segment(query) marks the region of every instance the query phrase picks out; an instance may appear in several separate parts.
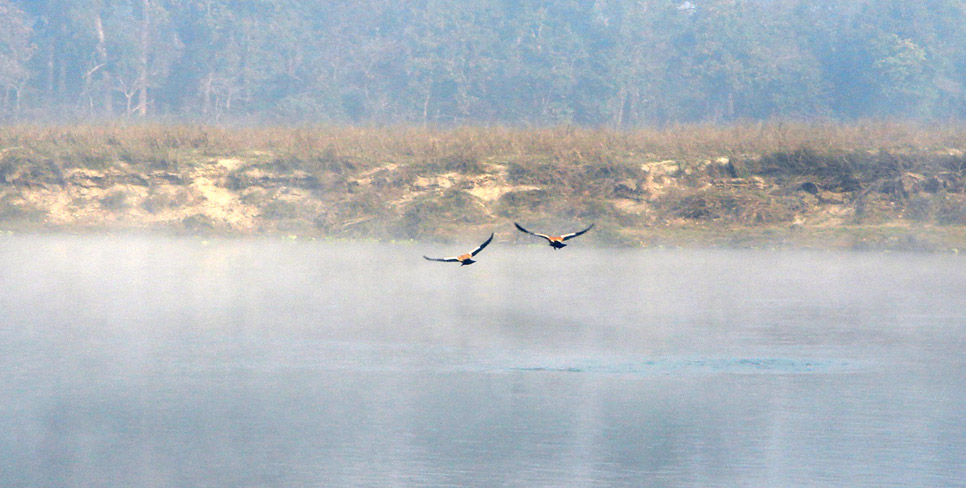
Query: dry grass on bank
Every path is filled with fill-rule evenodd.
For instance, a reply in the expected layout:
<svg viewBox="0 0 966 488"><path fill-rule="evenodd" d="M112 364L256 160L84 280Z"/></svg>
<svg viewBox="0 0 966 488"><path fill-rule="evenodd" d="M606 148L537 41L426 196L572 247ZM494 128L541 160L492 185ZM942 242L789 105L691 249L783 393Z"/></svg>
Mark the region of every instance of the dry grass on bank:
<svg viewBox="0 0 966 488"><path fill-rule="evenodd" d="M891 242L892 227L943 227L932 240L957 239L948 228L966 225L966 128L870 122L849 125L781 123L722 126L684 126L626 131L564 127L539 129L477 128L436 129L401 127L230 128L203 126L136 125L128 126L0 127L0 226L49 229L126 228L241 234L291 233L323 237L449 239L471 229L498 226L520 219L539 226L567 229L576 222L599 222L593 241L619 243L642 243L694 241L742 245L743 239L817 242L803 237L802 228L814 235L838 236L878 227L884 237L866 242Z"/></svg>
<svg viewBox="0 0 966 488"><path fill-rule="evenodd" d="M86 126L0 126L0 149L3 153L18 152L26 157L47 159L71 166L92 166L120 161L154 164L189 162L192 156L221 156L229 154L266 153L283 160L311 161L320 159L354 161L360 164L402 159L450 164L469 163L495 158L519 159L532 158L553 162L578 160L589 163L617 162L631 156L681 160L716 157L736 157L803 150L819 153L877 150L899 152L966 148L966 126L925 126L887 122L866 122L848 125L836 123L761 123L724 126L684 125L661 129L615 130L562 127L540 129L486 128L473 127L441 129L399 127L377 128L339 127L289 128L234 128L176 125Z"/></svg>

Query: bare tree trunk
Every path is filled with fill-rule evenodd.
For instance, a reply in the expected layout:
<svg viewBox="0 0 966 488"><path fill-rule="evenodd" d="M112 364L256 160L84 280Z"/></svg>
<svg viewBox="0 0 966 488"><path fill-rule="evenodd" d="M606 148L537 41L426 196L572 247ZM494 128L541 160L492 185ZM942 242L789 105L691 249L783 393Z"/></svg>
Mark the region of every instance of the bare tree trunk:
<svg viewBox="0 0 966 488"><path fill-rule="evenodd" d="M215 73L209 72L202 85L202 113L207 119L212 111L212 86L214 75Z"/></svg>
<svg viewBox="0 0 966 488"><path fill-rule="evenodd" d="M66 63L63 56L58 56L57 71L57 92L60 97L64 97L67 92L67 84L66 77L67 79ZM61 30L61 38L67 38L67 26L63 24L60 26Z"/></svg>
<svg viewBox="0 0 966 488"><path fill-rule="evenodd" d="M14 88L15 92L15 107L14 111L15 117L15 121L20 121L21 103L21 94L23 86L26 82L25 80L20 86Z"/></svg>
<svg viewBox="0 0 966 488"><path fill-rule="evenodd" d="M54 36L51 36L48 43L46 67L47 65L47 71L46 88L48 100L53 102L54 98L55 63L55 40Z"/></svg>
<svg viewBox="0 0 966 488"><path fill-rule="evenodd" d="M98 62L101 67L101 75L102 81L101 88L103 99L103 109L105 114L109 116L114 113L112 99L113 101L111 86L111 76L109 70L106 68L108 59L105 37L101 16L98 14L95 18L95 26L98 42L96 48L98 58Z"/></svg>
<svg viewBox="0 0 966 488"><path fill-rule="evenodd" d="M423 109L423 125L425 128L428 124L428 108L431 98L431 88L427 93L424 100Z"/></svg>
<svg viewBox="0 0 966 488"><path fill-rule="evenodd" d="M142 0L143 16L141 30L139 61L139 73L136 85L138 92L138 102L137 111L142 118L147 116L148 98L147 86L148 74L148 58L149 38L151 19L150 15L151 5L151 0Z"/></svg>
<svg viewBox="0 0 966 488"><path fill-rule="evenodd" d="M617 102L619 105L617 113L615 119L615 129L619 129L623 126L624 118L625 105L627 104L627 100L629 96L625 87L621 87L617 98Z"/></svg>

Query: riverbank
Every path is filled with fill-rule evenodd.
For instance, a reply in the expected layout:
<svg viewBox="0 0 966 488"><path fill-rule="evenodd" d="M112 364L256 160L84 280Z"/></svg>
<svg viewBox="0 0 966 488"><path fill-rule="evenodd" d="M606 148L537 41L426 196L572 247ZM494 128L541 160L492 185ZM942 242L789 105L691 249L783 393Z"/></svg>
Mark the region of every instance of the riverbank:
<svg viewBox="0 0 966 488"><path fill-rule="evenodd" d="M542 129L470 128L447 130L388 128L235 129L180 126L82 127L0 127L0 232L142 231L183 234L406 240L470 241L494 228L503 240L530 239L512 229L514 220L548 232L566 232L596 221L595 231L580 239L599 245L640 246L714 246L780 248L792 247L941 251L966 250L966 130L954 128L930 129L898 124L826 125L759 124L724 127L688 127L624 132L567 128Z"/></svg>

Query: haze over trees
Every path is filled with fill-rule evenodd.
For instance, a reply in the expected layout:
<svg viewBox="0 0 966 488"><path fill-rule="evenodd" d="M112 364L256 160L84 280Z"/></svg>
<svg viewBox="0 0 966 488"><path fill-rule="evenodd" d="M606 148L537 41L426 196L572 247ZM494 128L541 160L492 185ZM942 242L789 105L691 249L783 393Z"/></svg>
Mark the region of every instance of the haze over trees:
<svg viewBox="0 0 966 488"><path fill-rule="evenodd" d="M112 119L188 121L210 123L285 123L480 125L538 125L572 124L623 128L697 122L724 123L741 120L898 118L931 121L966 119L966 0L843 0L419 0L400 2L381 0L0 0L0 119L9 122L70 122Z"/></svg>

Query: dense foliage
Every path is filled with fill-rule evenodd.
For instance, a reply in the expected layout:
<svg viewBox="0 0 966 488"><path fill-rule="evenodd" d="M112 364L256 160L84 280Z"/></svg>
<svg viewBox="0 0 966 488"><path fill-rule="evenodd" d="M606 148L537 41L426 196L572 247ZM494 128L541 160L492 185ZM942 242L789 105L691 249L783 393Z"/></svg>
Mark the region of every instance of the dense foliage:
<svg viewBox="0 0 966 488"><path fill-rule="evenodd" d="M595 126L631 127L683 122L726 122L735 120L893 117L935 120L966 118L966 32L960 26L966 15L965 0L510 0L244 0L0 0L0 116L9 121L78 121L118 117L233 122L392 124L396 123L549 125L565 123Z"/></svg>

